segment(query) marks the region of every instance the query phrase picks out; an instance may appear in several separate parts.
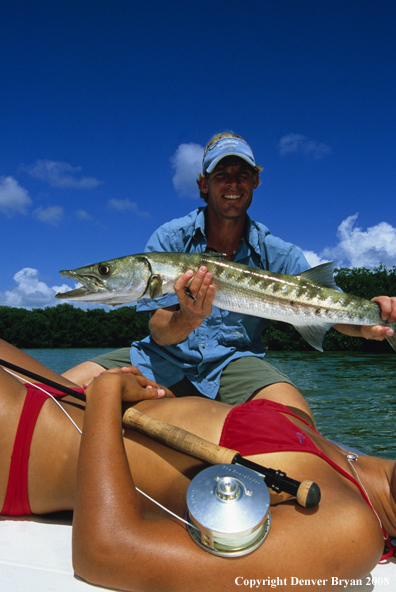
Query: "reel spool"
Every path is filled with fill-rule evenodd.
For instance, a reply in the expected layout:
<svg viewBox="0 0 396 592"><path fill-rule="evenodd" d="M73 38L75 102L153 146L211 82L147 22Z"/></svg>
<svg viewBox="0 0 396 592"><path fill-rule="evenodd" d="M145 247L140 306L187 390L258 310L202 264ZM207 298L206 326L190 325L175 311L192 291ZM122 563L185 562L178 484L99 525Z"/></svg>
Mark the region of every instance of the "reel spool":
<svg viewBox="0 0 396 592"><path fill-rule="evenodd" d="M237 557L250 553L260 546L268 534L271 519L269 510L270 504L270 496L267 486L254 470L231 464L213 465L203 470L191 481L187 493L187 528L192 539L205 550L216 555L224 557Z"/></svg>

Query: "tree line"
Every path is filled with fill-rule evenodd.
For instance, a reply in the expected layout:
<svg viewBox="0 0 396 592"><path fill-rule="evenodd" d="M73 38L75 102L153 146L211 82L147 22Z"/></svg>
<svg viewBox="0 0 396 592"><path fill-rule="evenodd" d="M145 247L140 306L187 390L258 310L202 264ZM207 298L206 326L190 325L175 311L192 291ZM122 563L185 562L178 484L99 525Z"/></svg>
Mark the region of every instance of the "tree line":
<svg viewBox="0 0 396 592"><path fill-rule="evenodd" d="M0 306L0 337L19 348L110 348L129 347L132 341L143 339L148 335L148 313L138 313L135 306L123 306L107 312L103 309L91 309L85 311L67 303L51 307L29 310L4 306ZM381 265L372 270L365 268L339 268L335 270L335 282L345 292L368 299L380 295L396 295L396 267L389 269ZM263 335L263 345L270 350L312 350L310 346L290 324L273 321ZM323 347L328 351L390 352L392 347L386 342L378 342L348 337L341 334L334 330L330 330L325 337Z"/></svg>
<svg viewBox="0 0 396 592"><path fill-rule="evenodd" d="M125 306L108 311L101 309L91 309L85 311L68 303L64 303L53 307L29 310L4 306L0 306L0 336L6 341L19 348L114 348L127 347L136 339L142 339L148 335L148 313L136 313L136 307Z"/></svg>

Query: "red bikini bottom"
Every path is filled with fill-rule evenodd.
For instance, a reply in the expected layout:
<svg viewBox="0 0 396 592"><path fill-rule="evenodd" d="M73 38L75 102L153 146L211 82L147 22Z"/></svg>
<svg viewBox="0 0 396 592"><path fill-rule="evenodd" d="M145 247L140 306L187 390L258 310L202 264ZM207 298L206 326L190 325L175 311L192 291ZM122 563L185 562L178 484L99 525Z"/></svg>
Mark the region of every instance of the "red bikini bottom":
<svg viewBox="0 0 396 592"><path fill-rule="evenodd" d="M26 384L27 391L15 438L11 461L6 495L1 515L17 516L28 515L32 513L29 505L27 480L28 476L28 464L30 452L31 441L38 416L44 403L49 397L48 395L32 385ZM64 393L54 388L39 384L44 390L56 397L64 396ZM75 388L76 392L83 392L83 389Z"/></svg>

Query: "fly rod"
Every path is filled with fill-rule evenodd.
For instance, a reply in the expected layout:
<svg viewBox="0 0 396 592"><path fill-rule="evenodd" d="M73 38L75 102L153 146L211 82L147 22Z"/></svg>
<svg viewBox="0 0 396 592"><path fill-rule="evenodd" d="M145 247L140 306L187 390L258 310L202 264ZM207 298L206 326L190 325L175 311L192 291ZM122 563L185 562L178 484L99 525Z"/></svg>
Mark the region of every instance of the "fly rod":
<svg viewBox="0 0 396 592"><path fill-rule="evenodd" d="M41 383L56 389L66 394L74 397L82 401L86 402L86 397L84 394L80 393L73 389L58 383L47 378L20 367L7 361L0 359L0 366L3 366L12 370L20 373Z"/></svg>
<svg viewBox="0 0 396 592"><path fill-rule="evenodd" d="M211 464L234 464L244 466L253 470L263 477L266 485L278 493L284 492L296 498L300 505L307 508L313 508L319 503L321 495L319 486L315 483L307 480L300 482L290 478L282 471L264 467L242 457L237 451L216 445L189 432L148 416L134 408L130 408L123 414L123 426L133 429L179 451L202 460Z"/></svg>
<svg viewBox="0 0 396 592"><path fill-rule="evenodd" d="M313 508L319 503L321 495L319 486L314 482L307 480L300 482L290 478L282 471L264 467L242 457L237 451L216 445L187 431L157 419L152 418L131 407L123 414L123 423L124 427L136 430L170 447L211 464L237 464L253 470L262 476L267 486L278 493L284 492L296 498L300 505L307 508ZM76 398L82 401L86 401L86 396L68 387L13 364L0 358L0 365L22 374Z"/></svg>

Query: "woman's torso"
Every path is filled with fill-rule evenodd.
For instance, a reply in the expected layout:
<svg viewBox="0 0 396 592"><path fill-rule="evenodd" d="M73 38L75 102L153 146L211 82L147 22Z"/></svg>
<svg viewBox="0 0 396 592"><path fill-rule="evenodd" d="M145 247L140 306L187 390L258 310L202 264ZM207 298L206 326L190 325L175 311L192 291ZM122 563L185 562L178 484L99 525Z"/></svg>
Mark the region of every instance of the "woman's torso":
<svg viewBox="0 0 396 592"><path fill-rule="evenodd" d="M29 499L33 513L43 513L73 508L75 482L80 434L53 401L48 401L44 405L38 419L32 442L29 463ZM151 497L180 516L184 515L187 488L193 476L205 466L203 462L169 448L128 428L124 434L125 447L136 486ZM231 410L229 405L198 398L148 400L136 404L136 408L143 413L186 430L217 445L220 439L225 419ZM299 481L306 479L336 483L360 495L355 486L339 475L322 459L316 456L299 452L271 452L247 457L259 464L286 472L288 476ZM348 473L353 474L344 454L338 448L297 418L287 416L302 431L331 459ZM81 430L83 421L83 406L65 397L61 403ZM144 499L143 508L151 516L161 513L152 503ZM2 508L2 495L0 491L0 503Z"/></svg>

